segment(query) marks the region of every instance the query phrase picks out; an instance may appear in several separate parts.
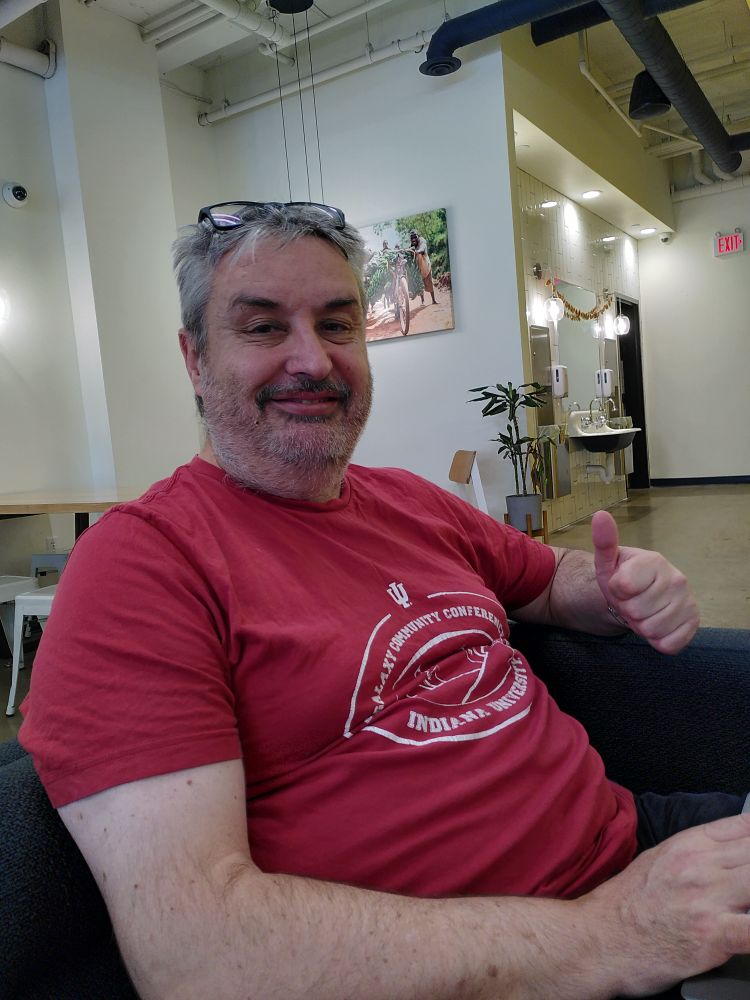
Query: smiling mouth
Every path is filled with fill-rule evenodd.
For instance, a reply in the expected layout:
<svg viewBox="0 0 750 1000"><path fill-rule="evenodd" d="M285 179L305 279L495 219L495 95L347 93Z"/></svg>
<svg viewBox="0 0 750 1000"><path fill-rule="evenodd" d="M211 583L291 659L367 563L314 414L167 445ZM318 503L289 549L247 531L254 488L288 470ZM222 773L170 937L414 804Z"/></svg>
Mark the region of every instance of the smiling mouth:
<svg viewBox="0 0 750 1000"><path fill-rule="evenodd" d="M273 406L290 415L305 416L326 416L334 413L340 407L342 400L338 394L322 393L303 393L291 395L276 395L269 401Z"/></svg>
<svg viewBox="0 0 750 1000"><path fill-rule="evenodd" d="M263 412L269 404L290 415L315 416L326 416L335 412L340 407L345 409L351 395L351 389L346 384L338 385L329 382L317 383L312 380L308 380L302 384L295 386L267 386L258 393L256 400L259 410Z"/></svg>

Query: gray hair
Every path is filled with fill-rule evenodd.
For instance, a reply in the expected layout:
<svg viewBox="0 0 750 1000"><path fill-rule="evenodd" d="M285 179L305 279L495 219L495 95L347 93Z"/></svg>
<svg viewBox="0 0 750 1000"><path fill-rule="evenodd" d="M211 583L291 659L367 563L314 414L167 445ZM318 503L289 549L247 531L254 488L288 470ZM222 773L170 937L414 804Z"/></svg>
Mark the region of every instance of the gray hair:
<svg viewBox="0 0 750 1000"><path fill-rule="evenodd" d="M345 257L356 280L363 308L366 313L367 303L363 280L363 272L367 257L364 243L358 231L348 223L342 228L337 228L334 219L318 208L304 204L286 205L271 203L241 210L242 225L222 231L215 230L207 220L199 224L188 226L173 244L173 262L180 296L182 323L200 356L204 355L207 348L206 311L212 288L214 272L222 258L233 250L238 258L253 252L259 242L270 238L281 247L303 237L315 237L333 244Z"/></svg>

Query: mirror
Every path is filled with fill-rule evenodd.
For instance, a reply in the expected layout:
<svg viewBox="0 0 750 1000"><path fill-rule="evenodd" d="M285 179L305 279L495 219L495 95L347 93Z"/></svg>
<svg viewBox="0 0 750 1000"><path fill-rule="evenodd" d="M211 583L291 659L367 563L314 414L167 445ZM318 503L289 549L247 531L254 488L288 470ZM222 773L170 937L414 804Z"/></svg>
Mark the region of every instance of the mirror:
<svg viewBox="0 0 750 1000"><path fill-rule="evenodd" d="M595 394L595 373L599 366L599 342L593 338L595 320L572 321L564 317L558 324L558 335L560 363L568 367L568 394L565 404L566 410L571 402L577 401L586 409ZM584 311L590 311L596 307L596 294L592 291L560 280L557 286L559 291L570 304Z"/></svg>

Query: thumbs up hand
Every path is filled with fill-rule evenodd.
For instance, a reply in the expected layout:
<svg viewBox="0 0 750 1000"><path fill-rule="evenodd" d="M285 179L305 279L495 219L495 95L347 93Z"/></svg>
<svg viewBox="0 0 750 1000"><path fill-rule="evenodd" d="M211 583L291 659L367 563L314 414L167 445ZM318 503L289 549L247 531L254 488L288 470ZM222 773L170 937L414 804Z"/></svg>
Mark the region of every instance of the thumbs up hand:
<svg viewBox="0 0 750 1000"><path fill-rule="evenodd" d="M628 625L632 631L646 639L654 648L663 653L674 654L688 644L698 627L699 619L697 606L688 586L685 576L657 552L620 546L616 521L607 511L598 511L592 519L592 539L594 551L594 566L598 585L607 603Z"/></svg>

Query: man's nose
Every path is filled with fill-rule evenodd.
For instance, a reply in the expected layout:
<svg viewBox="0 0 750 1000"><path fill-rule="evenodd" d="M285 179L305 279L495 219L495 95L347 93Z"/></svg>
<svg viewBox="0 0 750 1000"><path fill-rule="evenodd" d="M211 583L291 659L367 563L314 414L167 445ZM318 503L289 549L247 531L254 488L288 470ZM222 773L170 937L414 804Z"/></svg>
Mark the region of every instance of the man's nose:
<svg viewBox="0 0 750 1000"><path fill-rule="evenodd" d="M327 342L320 337L313 326L305 323L292 331L292 336L288 339L289 351L285 365L286 371L292 375L307 375L316 380L326 378L334 367L329 355Z"/></svg>

